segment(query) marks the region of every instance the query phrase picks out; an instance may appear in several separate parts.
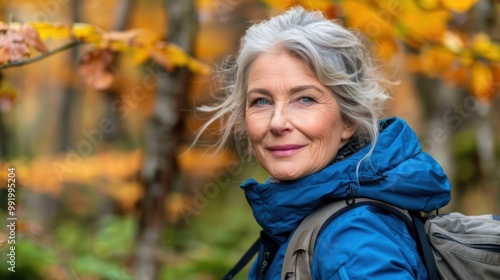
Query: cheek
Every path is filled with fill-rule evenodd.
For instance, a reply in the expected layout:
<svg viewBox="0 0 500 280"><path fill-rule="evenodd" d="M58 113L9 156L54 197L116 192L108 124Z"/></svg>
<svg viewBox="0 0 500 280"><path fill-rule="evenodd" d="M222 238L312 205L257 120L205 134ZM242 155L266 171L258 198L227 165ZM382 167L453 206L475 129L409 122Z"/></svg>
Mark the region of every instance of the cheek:
<svg viewBox="0 0 500 280"><path fill-rule="evenodd" d="M342 124L336 111L332 110L328 108L321 108L323 109L315 110L310 112L304 113L299 116L296 116L296 120L297 126L302 127L301 131L305 134L312 139L316 138L323 139L330 139L338 137L339 139L341 136L341 130Z"/></svg>
<svg viewBox="0 0 500 280"><path fill-rule="evenodd" d="M261 114L247 113L245 117L245 125L247 133L252 145L255 145L258 140L263 138L267 130L266 121L266 120Z"/></svg>

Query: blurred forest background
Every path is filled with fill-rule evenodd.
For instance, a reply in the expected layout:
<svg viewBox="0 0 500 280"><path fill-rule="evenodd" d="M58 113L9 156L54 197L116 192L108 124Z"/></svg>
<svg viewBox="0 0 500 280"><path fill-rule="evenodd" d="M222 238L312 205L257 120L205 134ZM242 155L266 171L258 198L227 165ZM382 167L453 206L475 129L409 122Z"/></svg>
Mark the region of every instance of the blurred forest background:
<svg viewBox="0 0 500 280"><path fill-rule="evenodd" d="M214 100L213 72L225 57L236 52L239 39L249 25L297 3L311 9L317 9L364 34L374 53L391 78L402 81L396 88L386 114L402 117L417 131L424 149L440 162L452 181L454 198L445 211L461 211L467 214L500 213L500 109L500 1L488 0L339 0L335 1L215 0L109 0L1 0L0 7L0 218L0 279L220 279L257 237L259 230L238 184L251 176L262 182L268 175L254 162L242 162L231 148L215 154L210 148L217 136L207 134L195 148L188 149L198 128L208 117L195 112L195 107ZM7 179L10 166L16 169L16 273L8 272L7 216ZM245 279L246 270L236 279Z"/></svg>

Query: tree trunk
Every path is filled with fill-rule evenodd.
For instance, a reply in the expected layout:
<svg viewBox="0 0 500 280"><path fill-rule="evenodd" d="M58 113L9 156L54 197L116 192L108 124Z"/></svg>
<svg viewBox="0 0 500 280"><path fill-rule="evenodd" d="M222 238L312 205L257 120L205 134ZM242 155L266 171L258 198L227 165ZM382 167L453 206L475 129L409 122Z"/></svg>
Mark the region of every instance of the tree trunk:
<svg viewBox="0 0 500 280"><path fill-rule="evenodd" d="M142 206L142 210L136 247L135 264L136 279L146 280L157 279L159 272L159 261L157 257L157 249L160 245L160 241L163 231L165 209L164 204L169 191L173 189L178 171L177 153L182 134L182 122L181 108L186 102L188 91L188 79L190 74L186 68L177 69L173 72L167 73L165 68L158 66L156 73L158 86L154 110L147 136L147 143L146 160L143 170L143 178L146 185L146 191ZM167 41L178 45L188 53L192 52L194 40L197 31L198 23L194 0L173 0L165 2L169 20Z"/></svg>

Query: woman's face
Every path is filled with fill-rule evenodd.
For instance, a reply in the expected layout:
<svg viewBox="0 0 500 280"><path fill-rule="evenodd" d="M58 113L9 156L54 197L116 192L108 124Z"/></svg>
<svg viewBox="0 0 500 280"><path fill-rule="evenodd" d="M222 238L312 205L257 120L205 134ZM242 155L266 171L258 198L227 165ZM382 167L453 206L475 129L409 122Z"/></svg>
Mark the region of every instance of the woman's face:
<svg viewBox="0 0 500 280"><path fill-rule="evenodd" d="M269 173L272 177L280 181L295 180L319 171L328 165L336 155L339 148L345 144L355 131L355 127L349 126L341 119L340 111L333 93L319 82L315 75L301 60L282 51L281 53L262 53L253 63L249 72L245 121L248 134L254 153L258 161Z"/></svg>

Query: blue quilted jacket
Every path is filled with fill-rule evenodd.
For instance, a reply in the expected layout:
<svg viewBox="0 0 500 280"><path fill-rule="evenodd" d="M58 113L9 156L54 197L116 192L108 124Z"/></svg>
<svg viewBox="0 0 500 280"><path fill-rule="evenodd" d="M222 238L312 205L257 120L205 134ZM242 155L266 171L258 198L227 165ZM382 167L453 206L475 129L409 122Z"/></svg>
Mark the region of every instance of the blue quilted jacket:
<svg viewBox="0 0 500 280"><path fill-rule="evenodd" d="M430 212L447 204L450 199L450 185L447 177L436 161L423 151L415 134L403 120L396 118L381 120L381 132L370 162L363 161L356 176L356 164L368 152L370 145L362 148L344 159L330 165L316 173L295 181L289 182L274 183L270 180L265 183L259 183L252 179L248 180L242 185L256 219L266 233L278 244L279 248L272 262L261 273L265 255L262 248L249 273L249 279L280 279L284 254L290 237L301 221L310 213L329 200L343 199L351 195L376 199L407 209ZM312 261L312 274L314 279L427 279L427 272L418 254L415 242L405 225L402 221L371 206L362 206L344 213L325 228L318 238Z"/></svg>

